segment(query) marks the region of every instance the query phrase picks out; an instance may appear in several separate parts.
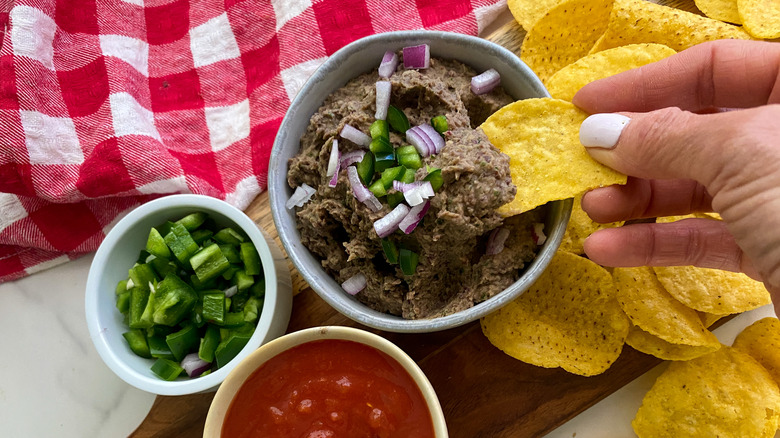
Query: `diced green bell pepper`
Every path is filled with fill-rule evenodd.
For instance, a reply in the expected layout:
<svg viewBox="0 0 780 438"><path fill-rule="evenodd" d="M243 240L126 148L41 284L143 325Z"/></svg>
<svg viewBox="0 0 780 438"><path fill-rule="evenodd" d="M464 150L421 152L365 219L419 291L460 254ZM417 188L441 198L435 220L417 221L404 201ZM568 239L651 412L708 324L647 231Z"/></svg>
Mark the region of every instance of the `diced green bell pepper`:
<svg viewBox="0 0 780 438"><path fill-rule="evenodd" d="M187 215L174 223L183 225L190 232L197 229L199 227L204 223L207 217L207 214L203 212L196 212Z"/></svg>
<svg viewBox="0 0 780 438"><path fill-rule="evenodd" d="M443 177L441 173L441 169L434 169L425 176L423 180L425 181L429 181L434 191L438 191L443 184Z"/></svg>
<svg viewBox="0 0 780 438"><path fill-rule="evenodd" d="M231 360L246 346L254 331L254 326L250 324L246 324L240 329L230 330L228 336L221 341L217 347L215 353L215 357L217 362L217 366L221 368Z"/></svg>
<svg viewBox="0 0 780 438"><path fill-rule="evenodd" d="M214 232L208 229L198 229L191 232L191 236L195 242L201 245L207 240L214 236Z"/></svg>
<svg viewBox="0 0 780 438"><path fill-rule="evenodd" d="M133 287L130 291L129 315L128 324L130 328L148 328L152 326L153 322L147 319L143 319L144 312L147 308L150 295L150 290L147 288L137 287Z"/></svg>
<svg viewBox="0 0 780 438"><path fill-rule="evenodd" d="M226 280L231 280L235 274L235 273L241 269L240 265L232 264L222 273L222 278Z"/></svg>
<svg viewBox="0 0 780 438"><path fill-rule="evenodd" d="M215 240L221 243L225 243L234 245L238 245L246 240L243 235L238 232L232 228L227 227L220 230L213 236Z"/></svg>
<svg viewBox="0 0 780 438"><path fill-rule="evenodd" d="M263 300L255 297L250 297L247 301L243 307L243 320L248 323L254 323L257 319L262 309L264 302Z"/></svg>
<svg viewBox="0 0 780 438"><path fill-rule="evenodd" d="M234 275L234 276L231 282L237 286L239 291L242 291L251 287L254 282L254 277L248 274L243 270L238 270Z"/></svg>
<svg viewBox="0 0 780 438"><path fill-rule="evenodd" d="M159 278L163 278L169 274L177 274L178 268L176 264L168 259L151 255L147 259L147 263L152 267Z"/></svg>
<svg viewBox="0 0 780 438"><path fill-rule="evenodd" d="M194 325L189 325L174 333L167 335L165 339L167 344L177 361L181 361L185 355L194 350L194 346L198 345L199 339L197 329Z"/></svg>
<svg viewBox="0 0 780 438"><path fill-rule="evenodd" d="M115 295L119 295L129 290L127 286L127 280L122 280L120 281L119 281L116 288L115 289Z"/></svg>
<svg viewBox="0 0 780 438"><path fill-rule="evenodd" d="M137 355L144 358L152 358L151 354L144 331L140 329L131 329L130 331L123 333L123 336L127 342L131 350Z"/></svg>
<svg viewBox="0 0 780 438"><path fill-rule="evenodd" d="M414 146L404 146L397 149L398 160L399 164L407 168L413 169L417 169L422 167L422 160L419 154Z"/></svg>
<svg viewBox="0 0 780 438"><path fill-rule="evenodd" d="M214 357L215 351L220 342L220 334L219 329L215 326L209 325L203 337L200 342L198 353L199 358L204 361L210 363L214 361Z"/></svg>
<svg viewBox="0 0 780 438"><path fill-rule="evenodd" d="M249 289L251 296L259 298L263 298L265 294L265 282L264 278L258 278L255 282Z"/></svg>
<svg viewBox="0 0 780 438"><path fill-rule="evenodd" d="M391 128L398 133L405 134L410 127L410 125L407 116L399 109L392 105L390 105L388 109L387 120L388 123Z"/></svg>
<svg viewBox="0 0 780 438"><path fill-rule="evenodd" d="M441 134L449 130L448 123L445 115L441 115L431 118L431 124L436 131Z"/></svg>
<svg viewBox="0 0 780 438"><path fill-rule="evenodd" d="M140 287L149 291L149 285L154 283L157 279L155 272L151 265L144 263L142 264L137 264L129 270L129 275L131 282L132 280L133 287Z"/></svg>
<svg viewBox="0 0 780 438"><path fill-rule="evenodd" d="M178 261L184 265L186 265L190 257L197 251L199 247L185 227L180 224L175 224L171 227L171 231L164 237L165 242Z"/></svg>
<svg viewBox="0 0 780 438"><path fill-rule="evenodd" d="M380 180L386 190L391 188L394 180L399 180L404 173L406 169L402 166L395 166L384 170L381 175L379 180Z"/></svg>
<svg viewBox="0 0 780 438"><path fill-rule="evenodd" d="M370 184L373 178L375 167L375 160L374 155L371 151L367 151L362 159L356 166L359 178L362 182L366 186Z"/></svg>
<svg viewBox="0 0 780 438"><path fill-rule="evenodd" d="M225 300L225 295L222 293L209 293L202 296L203 306L203 317L208 321L221 325L224 321L226 311Z"/></svg>
<svg viewBox="0 0 780 438"><path fill-rule="evenodd" d="M174 356L165 340L165 336L154 334L156 335L147 336L147 340L150 351L151 356L157 358L174 359Z"/></svg>
<svg viewBox="0 0 780 438"><path fill-rule="evenodd" d="M393 147L388 140L382 137L379 137L372 140L369 146L369 150L377 156L389 154L395 152Z"/></svg>
<svg viewBox="0 0 780 438"><path fill-rule="evenodd" d="M389 125L387 121L383 120L377 120L373 122L370 128L370 135L372 139L381 138L389 139Z"/></svg>
<svg viewBox="0 0 780 438"><path fill-rule="evenodd" d="M387 239L382 239L381 244L385 255L389 263L394 264L398 263L399 252L397 247L395 243Z"/></svg>
<svg viewBox="0 0 780 438"><path fill-rule="evenodd" d="M157 257L165 258L166 259L171 257L171 253L163 237L156 228L151 228L149 235L147 240L146 249L149 253Z"/></svg>
<svg viewBox="0 0 780 438"><path fill-rule="evenodd" d="M223 254L231 264L237 264L241 262L240 252L239 251L238 246L231 244L219 244L219 247Z"/></svg>
<svg viewBox="0 0 780 438"><path fill-rule="evenodd" d="M193 255L189 260L190 264L195 272L196 275L201 282L206 282L222 274L230 265L230 261L224 256L218 244L213 244L202 249Z"/></svg>
<svg viewBox="0 0 780 438"><path fill-rule="evenodd" d="M378 179L372 183L368 188L376 197L382 197L386 195L387 193L384 185L381 179Z"/></svg>
<svg viewBox="0 0 780 438"><path fill-rule="evenodd" d="M374 167L376 172L381 172L388 168L395 166L397 163L394 152L391 152L387 154L381 154L375 155L375 165Z"/></svg>
<svg viewBox="0 0 780 438"><path fill-rule="evenodd" d="M415 273L418 262L419 255L416 253L407 249L400 249L399 254L399 263L403 274L409 276Z"/></svg>
<svg viewBox="0 0 780 438"><path fill-rule="evenodd" d="M240 255L241 260L244 264L244 270L249 275L259 275L262 271L262 267L259 254L254 244L250 242L245 242L240 245Z"/></svg>
<svg viewBox="0 0 780 438"><path fill-rule="evenodd" d="M175 275L167 275L165 279L158 283L156 291L153 298L154 304L154 309L152 317L153 323L169 326L173 326L179 323L194 307L198 299L198 295L190 286Z"/></svg>
<svg viewBox="0 0 780 438"><path fill-rule="evenodd" d="M228 328L234 328L241 327L245 323L244 318L243 312L230 312L226 314L222 326Z"/></svg>
<svg viewBox="0 0 780 438"><path fill-rule="evenodd" d="M131 292L127 290L117 295L116 307L122 314L126 314L129 312L130 304Z"/></svg>
<svg viewBox="0 0 780 438"><path fill-rule="evenodd" d="M173 381L182 373L183 369L179 364L168 359L161 358L156 360L151 369L154 373L164 380L169 381Z"/></svg>

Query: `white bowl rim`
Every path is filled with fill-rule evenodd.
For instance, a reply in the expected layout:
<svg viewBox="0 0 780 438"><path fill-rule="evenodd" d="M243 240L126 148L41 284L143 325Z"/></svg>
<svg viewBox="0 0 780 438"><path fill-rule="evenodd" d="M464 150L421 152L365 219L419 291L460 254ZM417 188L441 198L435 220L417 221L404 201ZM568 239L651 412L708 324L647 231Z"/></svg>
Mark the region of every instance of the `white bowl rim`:
<svg viewBox="0 0 780 438"><path fill-rule="evenodd" d="M173 194L154 199L137 207L117 222L107 235L99 247L91 264L86 285L85 300L85 307L88 330L93 343L104 363L119 377L127 383L141 390L160 395L182 395L207 391L219 385L236 365L266 340L268 330L278 306L277 276L271 251L264 236L256 224L242 211L226 202L209 196L192 194ZM139 220L162 209L173 208L190 207L194 210L214 211L223 214L241 228L258 248L265 277L266 289L264 305L254 333L246 347L232 360L228 364L206 376L189 379L170 381L143 376L122 361L109 345L103 335L103 329L99 327L98 306L100 267L107 263L111 252L125 232Z"/></svg>
<svg viewBox="0 0 780 438"><path fill-rule="evenodd" d="M256 350L238 365L239 369L229 375L225 380L226 385L220 387L211 403L204 428L204 433L220 430L230 403L245 381L250 376L263 364L287 350L306 343L321 340L345 340L360 343L374 348L386 354L401 365L417 385L428 406L436 438L448 438L448 433L445 418L440 402L430 381L417 363L400 347L379 335L357 328L345 326L317 326L289 333L273 340ZM254 364L259 358L263 358L261 362ZM226 391L235 387L236 391Z"/></svg>
<svg viewBox="0 0 780 438"><path fill-rule="evenodd" d="M561 217L548 234L548 238L531 263L527 265L522 276L509 287L510 293L503 292L470 308L448 315L431 319L408 319L378 312L359 302L354 303L345 297L332 296L318 281L323 274L330 277L321 266L311 267L298 255L285 227L281 210L285 210L286 187L277 188L272 182L279 178L275 175L284 169L286 178L287 162L282 162L281 141L285 137L295 114L288 110L284 117L273 145L269 166L268 188L272 214L280 239L288 256L311 288L332 307L347 317L370 327L391 332L406 333L434 332L457 327L473 321L504 306L520 295L531 286L530 276L538 277L549 263L562 240L570 216L573 199L554 201L549 204L550 219L557 210ZM441 40L447 43L459 43L468 42L486 50L501 54L503 60L519 70L521 74L532 78L534 89L542 98L550 96L534 72L511 51L493 42L474 36L442 31L420 30L411 30L381 33L358 39L340 49L329 57L305 83L290 105L290 109L296 108L319 83L321 73L335 68L344 60L361 50L362 46L389 38L394 43L400 40Z"/></svg>

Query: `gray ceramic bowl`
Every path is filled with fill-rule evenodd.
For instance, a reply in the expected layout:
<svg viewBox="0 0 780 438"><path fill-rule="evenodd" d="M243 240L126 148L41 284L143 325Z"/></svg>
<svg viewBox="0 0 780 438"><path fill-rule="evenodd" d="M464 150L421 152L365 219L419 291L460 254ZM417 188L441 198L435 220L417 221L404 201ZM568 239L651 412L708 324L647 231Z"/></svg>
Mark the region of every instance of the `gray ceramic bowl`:
<svg viewBox="0 0 780 438"><path fill-rule="evenodd" d="M503 292L473 307L451 315L431 319L409 320L375 311L344 292L340 285L323 269L320 262L301 243L294 212L285 208L285 203L292 193L286 179L289 159L300 152L300 139L313 115L329 95L355 77L378 67L385 51L424 43L429 44L431 56L459 60L480 72L493 67L501 74L503 88L516 99L550 96L536 75L515 54L500 46L480 38L460 34L432 31L400 31L371 36L355 41L333 54L306 83L293 101L279 129L270 159L268 183L272 213L281 240L292 262L310 285L327 303L346 316L370 327L393 332L432 332L464 325L500 308L523 293L545 269L561 242L571 210L572 200L552 202L548 207L545 228L548 238L535 259L520 278Z"/></svg>

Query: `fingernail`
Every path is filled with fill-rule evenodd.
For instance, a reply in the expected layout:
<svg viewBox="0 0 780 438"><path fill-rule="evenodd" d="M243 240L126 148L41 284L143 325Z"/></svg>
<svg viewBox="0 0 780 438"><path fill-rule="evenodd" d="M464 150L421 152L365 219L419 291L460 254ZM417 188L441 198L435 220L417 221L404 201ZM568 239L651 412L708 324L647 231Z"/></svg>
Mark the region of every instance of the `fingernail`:
<svg viewBox="0 0 780 438"><path fill-rule="evenodd" d="M613 148L616 144L624 128L627 126L631 119L619 114L606 113L590 115L583 123L580 128L579 135L581 143L587 147Z"/></svg>

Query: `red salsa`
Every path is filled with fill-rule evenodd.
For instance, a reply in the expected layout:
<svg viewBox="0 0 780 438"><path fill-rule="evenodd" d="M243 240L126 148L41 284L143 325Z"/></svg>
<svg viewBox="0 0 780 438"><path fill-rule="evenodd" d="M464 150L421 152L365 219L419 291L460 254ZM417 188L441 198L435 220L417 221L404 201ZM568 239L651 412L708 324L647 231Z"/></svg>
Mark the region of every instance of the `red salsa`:
<svg viewBox="0 0 780 438"><path fill-rule="evenodd" d="M340 340L319 340L296 346L274 357L252 373L233 398L226 414L222 429L222 438L243 437L346 438L388 438L399 437L434 438L432 419L423 396L413 379L399 363L384 353L372 347L356 342Z"/></svg>

